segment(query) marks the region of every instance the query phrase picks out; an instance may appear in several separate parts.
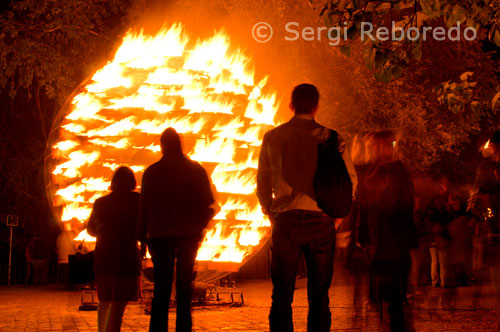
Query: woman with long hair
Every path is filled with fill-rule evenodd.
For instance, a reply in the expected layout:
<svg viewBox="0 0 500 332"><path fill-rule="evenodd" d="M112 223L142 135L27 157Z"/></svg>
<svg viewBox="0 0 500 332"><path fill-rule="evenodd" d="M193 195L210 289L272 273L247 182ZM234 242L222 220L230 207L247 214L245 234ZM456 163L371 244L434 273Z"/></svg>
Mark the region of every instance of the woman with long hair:
<svg viewBox="0 0 500 332"><path fill-rule="evenodd" d="M395 149L396 145L395 135L388 131L374 133L373 143L376 160L376 166L373 172L366 178L366 187L370 200L368 208L369 212L368 235L366 245L370 262L369 267L373 280L374 294L380 310L382 310L382 302L388 302L388 308L391 328L392 332L406 331L411 330L411 322L405 320L403 305L406 293L406 283L410 266L410 250L417 247L417 235L413 219L414 199L414 190L411 177L405 166L396 156Z"/></svg>
<svg viewBox="0 0 500 332"><path fill-rule="evenodd" d="M136 232L139 220L139 207L140 197L139 193L135 192L136 184L134 173L130 168L123 166L116 170L111 181L111 193L96 200L87 227L88 233L97 238L94 259L94 270L99 301L98 312L98 332L115 332L120 331L123 315L128 301L136 301L138 297L140 268L140 260Z"/></svg>

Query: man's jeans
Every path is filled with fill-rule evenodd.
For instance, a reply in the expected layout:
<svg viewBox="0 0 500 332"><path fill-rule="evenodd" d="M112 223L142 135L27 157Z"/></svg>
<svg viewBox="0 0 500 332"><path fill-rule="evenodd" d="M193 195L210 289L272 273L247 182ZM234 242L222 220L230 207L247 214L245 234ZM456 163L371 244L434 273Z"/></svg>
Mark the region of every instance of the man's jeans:
<svg viewBox="0 0 500 332"><path fill-rule="evenodd" d="M431 257L431 270L432 286L438 286L439 284L443 287L448 286L448 274L449 270L448 253L448 249L440 249L431 247L429 249Z"/></svg>
<svg viewBox="0 0 500 332"><path fill-rule="evenodd" d="M173 276L175 260L177 257L176 272L176 299L177 307L176 332L190 332L192 328L191 307L192 285L195 275L193 271L196 256L200 238L199 236L182 236L178 237L169 237L152 239L148 244L154 268L154 293L152 303L151 316L149 332L168 332L168 310L171 296Z"/></svg>
<svg viewBox="0 0 500 332"><path fill-rule="evenodd" d="M273 223L271 242L271 273L273 285L272 302L269 318L271 332L293 332L292 306L298 264L302 252L305 259L308 279L307 287L309 307L307 328L308 332L322 332L330 331L331 321L331 315L329 307L329 288L332 280L335 243L335 236L334 219L322 216L312 216L305 213L290 214L285 213L276 217Z"/></svg>

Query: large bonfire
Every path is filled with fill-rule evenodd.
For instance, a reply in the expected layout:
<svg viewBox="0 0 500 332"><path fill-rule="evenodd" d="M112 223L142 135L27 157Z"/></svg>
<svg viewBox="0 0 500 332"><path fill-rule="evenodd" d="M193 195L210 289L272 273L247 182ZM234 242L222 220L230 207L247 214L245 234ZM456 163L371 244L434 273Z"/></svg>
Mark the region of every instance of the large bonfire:
<svg viewBox="0 0 500 332"><path fill-rule="evenodd" d="M202 261L240 263L261 246L269 231L269 221L262 213L255 195L255 184L258 155L263 133L276 124L274 119L278 106L275 93L266 93L267 76L256 82L250 59L237 49L232 49L227 34L218 31L209 39L190 42L181 25L177 24L169 28L164 28L153 37L140 32L128 32L112 60L97 72L62 111L65 115L53 141L51 170L52 178L50 189L53 202L62 222L76 220L85 223L90 215L92 204L97 198L108 193L112 173L119 165L127 165L135 171L139 183L145 168L160 158L159 135L166 127L173 127L182 135L185 153L191 158L201 163L211 178L220 211L215 217L198 253L197 260ZM94 241L83 231L78 238Z"/></svg>

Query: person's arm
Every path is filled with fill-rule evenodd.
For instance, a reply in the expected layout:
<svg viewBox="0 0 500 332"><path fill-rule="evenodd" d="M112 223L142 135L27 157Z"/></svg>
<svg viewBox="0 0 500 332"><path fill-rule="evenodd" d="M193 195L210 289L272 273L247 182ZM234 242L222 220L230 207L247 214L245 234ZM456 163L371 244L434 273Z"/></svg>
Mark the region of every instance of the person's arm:
<svg viewBox="0 0 500 332"><path fill-rule="evenodd" d="M352 184L352 193L353 197L355 197L358 180L356 171L351 158L351 154L349 149L339 134L338 136L338 140L339 148L338 146L339 151L341 154L350 177Z"/></svg>
<svg viewBox="0 0 500 332"><path fill-rule="evenodd" d="M143 246L147 238L148 212L148 208L147 206L149 197L148 196L149 194L148 171L146 170L143 175L141 187L140 201L139 206L139 220L137 224L136 236L137 240L141 242Z"/></svg>
<svg viewBox="0 0 500 332"><path fill-rule="evenodd" d="M202 206L207 209L207 213L203 218L203 223L202 228L206 228L211 219L214 217L216 211L213 205L215 201L213 196L212 189L212 185L208 176L205 170L202 166L199 166L199 172L200 176L199 177L201 205Z"/></svg>
<svg viewBox="0 0 500 332"><path fill-rule="evenodd" d="M96 237L97 233L97 224L96 226L97 218L97 212L99 204L97 200L94 204L90 217L87 224L87 231L89 235Z"/></svg>
<svg viewBox="0 0 500 332"><path fill-rule="evenodd" d="M210 176L209 178L211 191L213 196L214 201L210 206L210 207L213 211L213 212L214 217L220 212L222 208L221 207L218 203L219 200L220 202L220 198L215 186L211 180Z"/></svg>
<svg viewBox="0 0 500 332"><path fill-rule="evenodd" d="M140 241L140 247L139 251L141 260L146 258L147 250L147 242L146 244L147 236L147 228L144 226L146 225L143 220L143 214L142 209L143 205L142 200L143 195L141 194L139 196L139 202L137 212L137 217L136 232L135 237L136 235L136 241ZM142 193L143 187L143 186L141 186L141 191ZM143 184L144 182L144 177L143 179Z"/></svg>
<svg viewBox="0 0 500 332"><path fill-rule="evenodd" d="M267 152L267 143L266 136L264 136L259 157L257 175L257 196L265 214L270 214L270 210L273 198L272 197L272 193L271 172L269 158Z"/></svg>
<svg viewBox="0 0 500 332"><path fill-rule="evenodd" d="M213 196L212 189L212 185L208 176L204 168L200 166L201 180L202 195L204 202L203 200L204 205L211 206L214 202L215 201Z"/></svg>

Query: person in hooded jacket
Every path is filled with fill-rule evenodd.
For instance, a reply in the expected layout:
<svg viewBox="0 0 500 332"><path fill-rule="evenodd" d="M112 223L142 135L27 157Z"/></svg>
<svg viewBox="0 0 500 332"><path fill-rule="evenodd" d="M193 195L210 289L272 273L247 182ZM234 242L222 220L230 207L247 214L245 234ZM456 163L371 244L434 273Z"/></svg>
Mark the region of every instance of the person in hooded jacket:
<svg viewBox="0 0 500 332"><path fill-rule="evenodd" d="M177 306L176 327L177 332L191 331L192 327L191 307L192 283L195 277L194 268L195 259L205 228L215 212L212 206L214 202L209 179L203 167L198 163L189 159L183 154L179 134L172 128L167 128L162 134L160 140L163 155L161 159L147 168L143 174L141 193L141 223L139 232L140 238L146 241L151 255L154 268L154 290L149 331L168 332L168 311L172 289L174 266L176 273L176 302Z"/></svg>

